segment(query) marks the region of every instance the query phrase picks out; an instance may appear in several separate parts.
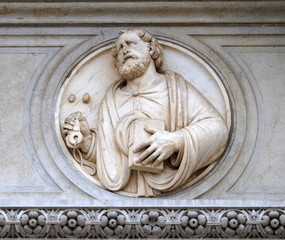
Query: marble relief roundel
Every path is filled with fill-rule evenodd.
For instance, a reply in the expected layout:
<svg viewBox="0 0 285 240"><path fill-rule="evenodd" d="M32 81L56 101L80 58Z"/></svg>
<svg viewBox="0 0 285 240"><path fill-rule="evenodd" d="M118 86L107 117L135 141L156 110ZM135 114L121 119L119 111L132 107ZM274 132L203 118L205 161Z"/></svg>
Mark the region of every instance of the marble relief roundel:
<svg viewBox="0 0 285 240"><path fill-rule="evenodd" d="M115 42L104 46L89 53L73 68L66 78L59 93L56 105L56 129L59 142L66 156L75 168L89 180L99 187L115 193L136 197L155 197L181 191L204 179L221 160L228 141L231 124L230 102L221 75L214 70L213 64L192 48L166 38L156 38L146 31L140 30L121 31Z"/></svg>

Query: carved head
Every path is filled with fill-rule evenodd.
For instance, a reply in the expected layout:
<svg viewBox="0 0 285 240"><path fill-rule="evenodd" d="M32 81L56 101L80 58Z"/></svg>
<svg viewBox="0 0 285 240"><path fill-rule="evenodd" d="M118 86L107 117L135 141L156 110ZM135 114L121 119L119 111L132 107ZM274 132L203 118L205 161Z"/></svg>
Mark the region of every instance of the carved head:
<svg viewBox="0 0 285 240"><path fill-rule="evenodd" d="M146 53L150 57L150 61L152 59L154 63L157 70L159 71L163 63L163 59L162 48L160 44L158 42L151 34L144 30L134 29L126 29L120 31L119 36L112 49L112 53L114 60L115 66L118 70L119 72L119 65L125 62L125 59L123 59L123 62L118 59L121 56L118 56L122 50L123 47L124 49L124 54L128 55L128 48L130 52L130 56L132 53L132 41L138 41L134 38L136 38L140 41L143 41L139 44L142 46L142 49L145 45ZM146 66L148 65L149 57L145 56L145 55L140 59L144 62L141 63Z"/></svg>

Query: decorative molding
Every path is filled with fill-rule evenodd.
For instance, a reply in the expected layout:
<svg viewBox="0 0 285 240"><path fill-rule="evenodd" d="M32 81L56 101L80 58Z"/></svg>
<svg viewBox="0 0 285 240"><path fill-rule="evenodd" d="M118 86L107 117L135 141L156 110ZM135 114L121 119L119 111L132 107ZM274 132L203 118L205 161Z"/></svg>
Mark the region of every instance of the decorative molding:
<svg viewBox="0 0 285 240"><path fill-rule="evenodd" d="M247 91L254 84L248 74L242 75L244 70L227 51L231 47L251 47L251 51L255 51L252 46L269 46L271 51L280 51L274 45L284 46L285 1L230 1L225 0L217 1L142 1L106 1L80 0L76 1L56 0L10 0L0 0L0 32L5 46L27 51L33 48L63 48L59 54L54 56L43 71L33 79L38 81L33 89L33 99L27 94L25 110L30 100L36 105L31 113L23 110L23 114L30 114L32 127L39 129L37 123L49 130L48 135L42 136L29 133L27 127L25 137L33 137L33 142L28 143L29 151L33 151L35 143L42 147L36 150L40 157L48 167L47 174L63 189L62 193L48 194L57 187L44 187L47 195L34 188L34 193L28 194L14 193L15 188L6 187L6 192L2 193L0 213L0 238L171 238L175 239L186 238L285 238L285 205L283 192L274 192L277 188L271 187L272 193L258 192L251 195L241 190L252 190L246 186L237 190L232 188L242 172L255 148L249 146L258 140L255 133L249 132L244 141L234 143L237 150L229 159L237 162L238 169L233 167L230 174L219 183L216 196L223 196L225 200L213 199L200 199L190 200L205 186L204 182L191 192L184 192L183 195L157 199L151 198L119 198L100 188L97 193L92 185L79 178L76 180L83 186L81 190L74 189L70 179L77 176L77 172L72 172L58 151L53 140L51 128L51 100L57 88L57 78L51 78L56 68L68 54L71 62L75 59L72 49L78 47L78 52L88 50L90 45L108 38L121 27L136 26L145 27L159 35L179 36L182 41L188 43L200 40L206 45L211 46L206 40L212 41L214 52L204 48L208 58L221 66L231 79L230 86L233 90L234 100L239 102L245 99L243 104L238 105L239 114L237 120L239 129L255 129L250 126L256 126L256 108L254 108L256 92ZM54 158L57 158L70 178L63 178L55 169ZM81 45L80 41L87 40L86 36L99 35ZM245 112L251 121L244 126ZM188 39L183 35L197 35L197 39ZM69 62L62 66L62 72L69 66ZM84 194L95 191L96 196ZM11 50L2 48L3 54ZM247 196L253 196L256 200L249 200ZM211 198L210 194L202 197ZM110 204L117 207L108 208ZM28 121L24 119L25 127Z"/></svg>
<svg viewBox="0 0 285 240"><path fill-rule="evenodd" d="M71 237L76 238L234 238L275 238L285 237L285 209L255 208L227 208L216 209L208 208L199 209L193 208L163 208L151 209L127 208L123 209L111 208L107 209L95 208L36 208L22 209L14 208L12 209L0 209L0 238L67 238Z"/></svg>
<svg viewBox="0 0 285 240"><path fill-rule="evenodd" d="M107 26L146 25L162 25L175 26L179 25L183 26L202 25L226 25L230 26L235 25L284 25L285 19L285 2L279 1L265 1L259 2L253 1L249 2L237 1L195 1L185 2L175 1L153 2L150 5L148 1L136 2L129 1L117 2L53 2L37 1L37 4L30 2L0 2L0 25L10 26L14 25L18 27L21 25L44 26L58 26L62 25L67 26L83 26L98 25Z"/></svg>

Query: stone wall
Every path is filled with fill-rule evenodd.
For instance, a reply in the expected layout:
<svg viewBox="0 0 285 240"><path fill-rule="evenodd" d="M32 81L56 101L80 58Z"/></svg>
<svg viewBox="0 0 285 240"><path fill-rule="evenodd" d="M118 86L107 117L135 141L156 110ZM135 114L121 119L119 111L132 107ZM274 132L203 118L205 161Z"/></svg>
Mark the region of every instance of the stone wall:
<svg viewBox="0 0 285 240"><path fill-rule="evenodd" d="M285 4L281 1L187 1L155 1L113 1L78 1L74 2L56 1L0 1L0 69L2 114L0 147L1 153L0 176L0 237L72 237L101 238L109 237L138 238L158 237L165 238L207 237L211 238L228 237L285 237L284 209L285 205L284 157L285 109L284 80L285 56ZM202 180L180 191L156 198L135 198L116 194L99 187L74 168L66 151L62 147L56 133L56 102L65 79L78 62L92 52L113 42L122 28L142 28L152 33L166 46L178 46L200 57L219 76L228 98L228 106L230 117L230 137L225 151L219 162ZM207 85L200 87L207 91Z"/></svg>

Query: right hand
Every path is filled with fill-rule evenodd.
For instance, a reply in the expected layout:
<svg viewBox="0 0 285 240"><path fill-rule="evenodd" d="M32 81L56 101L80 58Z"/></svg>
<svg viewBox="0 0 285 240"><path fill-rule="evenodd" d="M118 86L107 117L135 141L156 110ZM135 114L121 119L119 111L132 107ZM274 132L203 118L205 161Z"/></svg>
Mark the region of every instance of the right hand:
<svg viewBox="0 0 285 240"><path fill-rule="evenodd" d="M72 132L76 121L74 120L78 119L80 124L80 132L81 132L83 136L83 140L78 146L82 151L83 153L87 153L89 149L91 144L92 138L91 132L87 121L85 117L83 116L81 112L75 112L71 114L65 119L65 124L63 125L63 129L64 129L62 133L65 139L66 139L66 136L70 134Z"/></svg>

